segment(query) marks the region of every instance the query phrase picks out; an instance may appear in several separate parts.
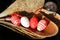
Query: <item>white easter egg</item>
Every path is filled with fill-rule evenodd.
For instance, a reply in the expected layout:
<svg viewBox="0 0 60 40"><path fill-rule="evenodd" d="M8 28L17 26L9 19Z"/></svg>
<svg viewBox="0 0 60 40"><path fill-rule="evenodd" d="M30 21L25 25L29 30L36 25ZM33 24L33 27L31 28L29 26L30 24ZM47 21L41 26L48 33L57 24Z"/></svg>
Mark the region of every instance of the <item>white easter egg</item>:
<svg viewBox="0 0 60 40"><path fill-rule="evenodd" d="M29 19L26 17L21 17L21 25L27 28L29 27Z"/></svg>

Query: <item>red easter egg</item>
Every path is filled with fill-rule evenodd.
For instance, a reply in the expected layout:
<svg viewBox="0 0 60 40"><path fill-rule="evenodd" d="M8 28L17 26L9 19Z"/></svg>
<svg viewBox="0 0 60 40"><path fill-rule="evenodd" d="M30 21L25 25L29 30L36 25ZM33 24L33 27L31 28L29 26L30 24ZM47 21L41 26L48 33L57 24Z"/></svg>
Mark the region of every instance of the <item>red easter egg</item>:
<svg viewBox="0 0 60 40"><path fill-rule="evenodd" d="M11 21L14 25L19 26L20 25L20 21L19 17L15 16L12 16L11 19Z"/></svg>
<svg viewBox="0 0 60 40"><path fill-rule="evenodd" d="M45 20L40 20L37 26L37 30L40 31L44 30L45 29L47 25L47 21Z"/></svg>
<svg viewBox="0 0 60 40"><path fill-rule="evenodd" d="M30 20L30 27L33 29L37 28L38 20L39 19L35 16L33 16Z"/></svg>

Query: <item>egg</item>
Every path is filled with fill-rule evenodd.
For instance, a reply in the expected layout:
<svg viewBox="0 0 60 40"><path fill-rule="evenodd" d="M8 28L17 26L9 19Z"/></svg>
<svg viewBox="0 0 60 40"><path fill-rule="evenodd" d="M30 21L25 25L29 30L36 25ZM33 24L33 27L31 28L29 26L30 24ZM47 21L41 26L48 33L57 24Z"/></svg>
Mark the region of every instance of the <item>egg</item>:
<svg viewBox="0 0 60 40"><path fill-rule="evenodd" d="M24 16L25 17L21 17L21 25L27 28L29 27L29 19L28 18Z"/></svg>
<svg viewBox="0 0 60 40"><path fill-rule="evenodd" d="M11 19L10 21L15 25L18 26L20 25L20 21L21 15L17 13L13 14L15 13L11 14L10 13Z"/></svg>
<svg viewBox="0 0 60 40"><path fill-rule="evenodd" d="M16 16L13 16L10 18L12 23L17 26L21 25L20 24L20 18Z"/></svg>
<svg viewBox="0 0 60 40"><path fill-rule="evenodd" d="M33 16L30 20L30 26L32 29L36 29L37 27L38 22L38 18L35 16Z"/></svg>
<svg viewBox="0 0 60 40"><path fill-rule="evenodd" d="M47 25L47 21L45 20L40 20L37 26L37 30L40 31L44 30L45 29Z"/></svg>

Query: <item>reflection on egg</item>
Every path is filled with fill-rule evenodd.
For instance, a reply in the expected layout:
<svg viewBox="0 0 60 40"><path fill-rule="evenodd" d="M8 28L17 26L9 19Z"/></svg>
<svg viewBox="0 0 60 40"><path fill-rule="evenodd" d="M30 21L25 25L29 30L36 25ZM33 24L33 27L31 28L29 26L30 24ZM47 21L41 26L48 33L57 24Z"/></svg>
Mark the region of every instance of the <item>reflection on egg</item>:
<svg viewBox="0 0 60 40"><path fill-rule="evenodd" d="M29 19L26 17L21 17L21 25L27 28L29 27Z"/></svg>

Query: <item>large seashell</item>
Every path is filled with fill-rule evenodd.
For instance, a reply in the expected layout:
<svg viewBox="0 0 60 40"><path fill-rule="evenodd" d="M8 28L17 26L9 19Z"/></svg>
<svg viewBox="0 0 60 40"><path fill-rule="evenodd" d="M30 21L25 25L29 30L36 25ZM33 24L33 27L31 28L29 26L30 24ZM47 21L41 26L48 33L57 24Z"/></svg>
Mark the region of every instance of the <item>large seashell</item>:
<svg viewBox="0 0 60 40"><path fill-rule="evenodd" d="M2 24L5 25L4 27L8 28L20 34L25 34L25 36L27 36L35 39L42 39L47 37L52 37L52 36L55 36L58 33L58 26L50 20L50 21L48 25L45 30L41 31L41 32L39 32L37 30L36 31L34 30L34 31L31 31L30 29L27 28L25 28L21 26L19 27L19 26L15 26L15 25L13 25L13 24L5 21L0 21L0 26ZM0 18L9 15L12 13L17 11L27 11L27 12L32 12L37 9L37 8L42 7L39 5L39 7L34 4L33 10L31 10L31 7L29 8L26 6L25 2L27 2L24 0L25 2L22 2L22 0L17 0L11 5L5 11L0 14ZM34 0L34 2L36 2L37 3L36 1L40 2L38 4L40 3L42 6L45 3L43 2L44 0L41 0L39 1L39 0ZM51 11L49 12L46 10L45 9L42 9L46 14L51 13ZM32 0L28 0L28 2L32 3L30 5L28 4L30 6L33 3L31 2ZM24 3L22 6L20 5L21 4L21 2ZM43 14L41 13L40 15ZM26 9L26 7L28 8ZM23 8L22 10L21 8ZM30 9L31 11L29 11ZM41 15L44 16L44 15ZM59 17L60 20L60 17ZM19 1L17 2L17 1ZM20 4L18 5L18 4ZM36 7L36 9L35 8ZM3 15L3 14L5 14ZM42 1L42 2L41 2ZM42 4L41 4L42 3ZM19 6L19 7L18 6ZM26 6L26 7L25 7ZM57 15L58 16L58 15ZM41 17L41 16L40 16ZM52 30L52 31L51 31Z"/></svg>

